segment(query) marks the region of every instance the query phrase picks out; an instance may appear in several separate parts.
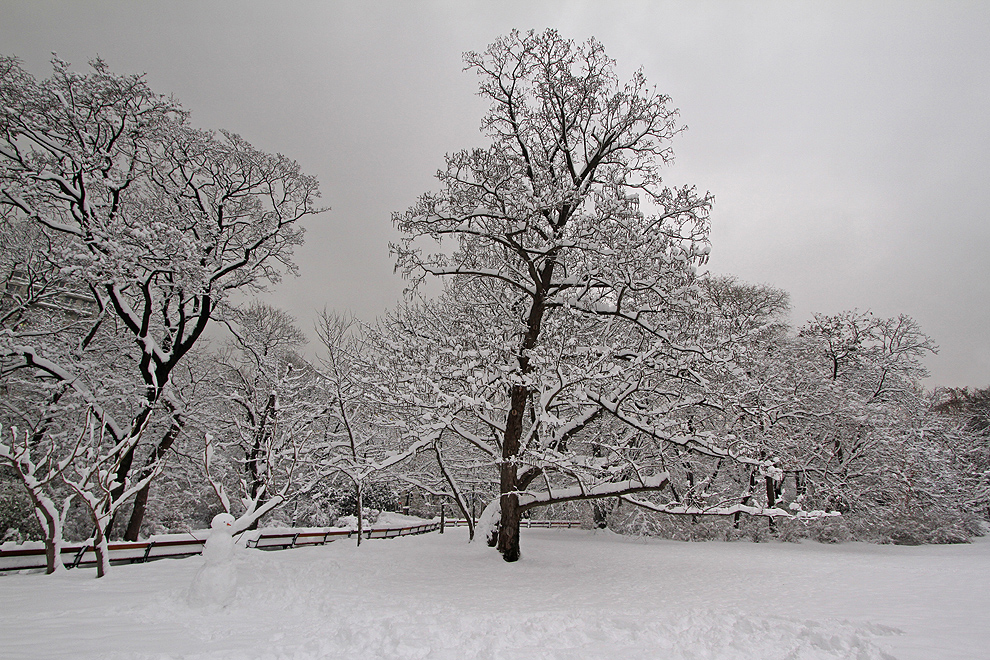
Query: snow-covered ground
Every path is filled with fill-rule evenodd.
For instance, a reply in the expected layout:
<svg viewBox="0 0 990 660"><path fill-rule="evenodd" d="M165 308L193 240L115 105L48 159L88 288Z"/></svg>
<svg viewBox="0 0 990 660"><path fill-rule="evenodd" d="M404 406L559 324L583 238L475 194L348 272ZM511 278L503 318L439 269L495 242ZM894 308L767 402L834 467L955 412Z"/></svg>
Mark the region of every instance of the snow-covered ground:
<svg viewBox="0 0 990 660"><path fill-rule="evenodd" d="M637 539L577 530L523 530L523 560L511 566L480 544L467 545L465 528L445 533L364 542L359 550L346 540L326 546L274 552L240 549L236 555L239 589L231 606L218 611L191 608L184 598L202 557L116 567L100 581L89 568L56 576L12 575L0 577L0 657L14 659L165 658L345 658L351 660L415 658L529 660L603 658L628 659L829 659L972 660L990 657L990 539L963 546L893 547L854 543L832 546L815 544L689 543Z"/></svg>

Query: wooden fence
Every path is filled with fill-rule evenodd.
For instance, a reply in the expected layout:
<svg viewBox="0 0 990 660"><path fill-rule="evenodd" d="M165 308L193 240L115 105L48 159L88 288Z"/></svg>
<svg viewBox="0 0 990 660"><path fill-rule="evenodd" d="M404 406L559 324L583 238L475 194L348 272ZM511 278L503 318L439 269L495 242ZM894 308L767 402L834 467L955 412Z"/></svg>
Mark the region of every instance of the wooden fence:
<svg viewBox="0 0 990 660"><path fill-rule="evenodd" d="M130 542L112 542L108 544L111 564L139 563L166 558L181 558L201 553L209 531L201 530L187 534L187 538L177 538L175 534L163 539L152 538L146 541ZM357 537L357 530L334 528L306 528L298 530L262 530L255 532L248 532L247 547L274 550L325 544L340 539ZM0 549L0 572L13 570L42 569L46 567L45 548L24 548ZM68 568L96 566L95 551L91 543L65 543L62 548L62 563ZM364 538L388 538L432 532L440 528L440 522L430 521L418 525L398 527L373 527L363 530Z"/></svg>
<svg viewBox="0 0 990 660"><path fill-rule="evenodd" d="M185 536L175 535L135 542L110 542L109 547L111 565L139 563L166 558L180 558L200 554L210 530L198 530ZM246 532L246 547L267 550L276 550L325 544L341 539L356 538L357 530L334 528L305 528L301 529L275 529ZM0 572L17 570L42 569L46 567L45 548L0 548ZM363 530L364 538L374 539L420 534L441 530L443 525L455 527L468 525L465 519L448 519L443 522L434 520L417 525L398 527L373 527ZM96 566L96 559L93 544L65 543L62 548L62 563L68 568ZM520 523L523 528L578 528L582 523L571 520L535 520L523 519Z"/></svg>
<svg viewBox="0 0 990 660"><path fill-rule="evenodd" d="M571 520L532 520L524 518L520 520L520 527L525 528L564 528L568 529L581 527L581 521ZM468 522L464 519L447 519L446 525L457 527L458 526L466 526Z"/></svg>
<svg viewBox="0 0 990 660"><path fill-rule="evenodd" d="M322 530L305 530L269 531L258 534L256 538L247 539L247 547L269 550L274 550L325 544L339 539L356 537L358 531L335 528L327 528ZM432 521L418 525L402 527L374 527L363 530L363 537L368 539L383 538L392 538L400 536L428 533L440 529L441 523L436 521Z"/></svg>

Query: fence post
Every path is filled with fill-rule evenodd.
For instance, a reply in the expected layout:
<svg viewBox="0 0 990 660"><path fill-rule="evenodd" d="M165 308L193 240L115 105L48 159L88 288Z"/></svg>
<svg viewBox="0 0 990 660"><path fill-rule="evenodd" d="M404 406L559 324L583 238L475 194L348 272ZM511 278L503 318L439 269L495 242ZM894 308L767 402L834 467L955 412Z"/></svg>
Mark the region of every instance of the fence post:
<svg viewBox="0 0 990 660"><path fill-rule="evenodd" d="M154 541L149 541L144 553L143 557L141 561L142 563L146 563L149 558L150 552L155 543Z"/></svg>
<svg viewBox="0 0 990 660"><path fill-rule="evenodd" d="M445 507L443 503L441 503L440 527L439 531L440 535L444 533L445 525Z"/></svg>
<svg viewBox="0 0 990 660"><path fill-rule="evenodd" d="M80 549L75 558L72 565L72 569L78 567L84 554L89 546L83 545Z"/></svg>

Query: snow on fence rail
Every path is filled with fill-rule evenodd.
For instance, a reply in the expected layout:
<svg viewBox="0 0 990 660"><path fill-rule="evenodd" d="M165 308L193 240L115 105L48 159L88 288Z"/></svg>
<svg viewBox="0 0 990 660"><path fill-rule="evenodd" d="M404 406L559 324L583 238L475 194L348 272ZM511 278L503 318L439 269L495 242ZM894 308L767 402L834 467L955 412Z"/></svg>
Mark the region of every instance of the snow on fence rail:
<svg viewBox="0 0 990 660"><path fill-rule="evenodd" d="M186 557L201 553L210 530L197 530L188 533L154 536L146 541L109 543L110 564L139 563L158 559ZM243 537L247 547L274 550L325 544L340 539L357 537L357 529L335 528L317 528L283 529L245 531ZM0 572L13 570L42 569L46 567L45 548L41 542L32 542L13 547L0 547ZM438 530L441 525L439 521L429 521L417 525L374 527L363 530L364 538L385 538L426 533ZM95 566L96 560L92 543L65 543L62 548L62 561L67 568Z"/></svg>
<svg viewBox="0 0 990 660"><path fill-rule="evenodd" d="M258 532L244 532L248 537L245 545L250 548L269 549L282 549L315 545L322 545L339 539L357 537L357 529L329 528L305 528L297 529L262 530ZM438 530L441 526L440 521L430 521L416 525L380 527L373 527L363 530L363 537L367 539L386 538L426 533Z"/></svg>
<svg viewBox="0 0 990 660"><path fill-rule="evenodd" d="M524 518L520 520L520 527L527 528L580 528L582 524L581 521L571 520L532 520ZM447 519L446 524L454 527L467 525L466 519Z"/></svg>
<svg viewBox="0 0 990 660"><path fill-rule="evenodd" d="M156 535L145 541L109 543L110 564L140 563L165 558L180 558L200 554L210 530L197 530L182 534ZM335 528L277 528L243 532L243 541L247 547L268 550L276 550L326 544L340 539L357 537L357 529ZM46 567L45 550L42 542L31 542L11 547L0 546L0 572L16 570L41 569ZM364 538L371 539L420 534L439 530L443 524L453 527L467 526L465 519L448 519L443 523L435 520L416 525L379 527L373 527L363 530ZM62 548L62 561L67 568L96 566L96 559L92 543L65 543ZM577 528L581 526L580 520L536 520L522 519L521 527L540 528Z"/></svg>

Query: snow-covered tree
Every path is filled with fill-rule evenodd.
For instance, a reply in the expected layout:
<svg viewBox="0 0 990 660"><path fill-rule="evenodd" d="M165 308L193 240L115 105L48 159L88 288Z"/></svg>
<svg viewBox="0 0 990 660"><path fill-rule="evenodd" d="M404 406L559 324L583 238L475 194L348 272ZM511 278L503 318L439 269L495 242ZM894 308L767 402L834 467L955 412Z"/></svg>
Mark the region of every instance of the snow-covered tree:
<svg viewBox="0 0 990 660"><path fill-rule="evenodd" d="M240 309L227 310L224 321L233 338L213 359L215 379L209 419L199 423L207 432L206 461L207 475L226 511L240 516L237 528L255 528L260 518L296 495L311 478L312 451L322 442L330 408L326 386L318 372L297 352L305 342L305 336L296 326L293 317L276 307L255 301ZM237 490L243 509L232 510L231 493Z"/></svg>
<svg viewBox="0 0 990 660"><path fill-rule="evenodd" d="M39 82L23 70L14 57L0 57L0 206L6 220L28 221L50 238L61 282L94 302L86 338L102 333L125 337L134 357L125 370L141 389L139 398L117 396L112 407L99 399L80 373L75 356L63 346L43 342L35 335L8 328L0 338L0 354L7 370L19 368L65 384L83 398L118 452L110 500L122 498L137 456L164 457L176 437L182 414L169 392L172 371L202 336L207 324L232 290L255 291L292 268L292 248L303 240L299 221L316 212L317 182L286 157L259 152L235 134L199 131L188 126L187 113L172 99L152 92L141 76L116 76L99 59L91 63L91 73L74 73L65 62L55 59L53 77ZM160 416L168 418L161 433L152 433Z"/></svg>
<svg viewBox="0 0 990 660"><path fill-rule="evenodd" d="M981 389L957 388L938 390L936 394L935 411L948 418L951 423L950 437L955 457L964 476L961 490L965 493L964 505L970 510L981 512L986 519L990 519L990 387Z"/></svg>
<svg viewBox="0 0 990 660"><path fill-rule="evenodd" d="M389 370L386 356L368 343L353 319L339 314L323 311L316 329L324 350L320 360L320 374L327 389L327 409L324 442L317 469L328 476L344 475L354 488L359 546L363 532L365 489L372 483L394 480L393 472L431 446L433 437L424 438L402 433L402 425L397 422L397 411L392 393L395 373Z"/></svg>
<svg viewBox="0 0 990 660"><path fill-rule="evenodd" d="M65 522L74 493L65 497L59 507L50 495L52 487L61 480L63 473L76 457L80 443L76 443L66 451L59 451L57 445L51 441L45 442L46 429L34 434L27 431L20 433L17 427L10 427L10 438L0 437L0 461L13 468L31 501L40 527L44 536L46 555L46 573L50 574L64 569L61 558L61 551Z"/></svg>
<svg viewBox="0 0 990 660"><path fill-rule="evenodd" d="M550 30L539 34L515 32L494 42L484 53L467 53L467 67L480 75L480 94L492 103L482 125L491 146L449 154L439 175L440 192L427 194L394 221L407 238L394 247L399 267L415 286L426 276L444 277L461 303L487 311L487 319L506 339L485 347L491 354L476 358L497 375L489 386L499 391L489 418L500 472L499 550L508 562L519 558L519 518L525 509L552 503L665 489L670 475L661 462L660 447L672 442L687 452L738 460L725 435L691 428L689 411L707 404L707 386L698 364L719 359L712 349L680 331L701 298L694 270L708 255L708 214L712 199L689 188L662 187L659 170L671 157L670 140L681 129L668 98L649 87L641 71L621 85L602 46L594 39L579 45ZM432 252L426 251L427 238L440 245Z"/></svg>
<svg viewBox="0 0 990 660"><path fill-rule="evenodd" d="M753 448L749 452L770 460L775 469L758 481L769 504L782 495L787 482L787 499L844 513L839 525L860 539L906 542L966 538L962 473L956 442L962 430L936 413L931 393L922 388L921 379L927 375L921 359L938 349L911 317L878 318L867 312L848 311L833 315L818 314L796 332L778 332L735 361L744 371L733 382L737 404L732 428Z"/></svg>

